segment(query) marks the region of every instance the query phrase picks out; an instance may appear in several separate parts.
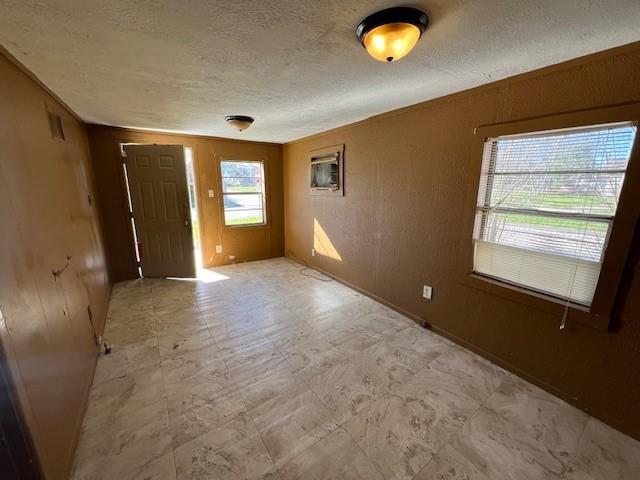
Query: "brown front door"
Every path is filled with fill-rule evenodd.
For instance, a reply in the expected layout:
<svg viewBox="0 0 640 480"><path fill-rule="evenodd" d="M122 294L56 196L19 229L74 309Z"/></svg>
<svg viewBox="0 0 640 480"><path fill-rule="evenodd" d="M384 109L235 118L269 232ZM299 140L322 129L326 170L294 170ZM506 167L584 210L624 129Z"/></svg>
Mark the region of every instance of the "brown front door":
<svg viewBox="0 0 640 480"><path fill-rule="evenodd" d="M134 219L141 260L142 274L146 277L195 277L194 252L183 145L125 145L127 174L128 178Z"/></svg>

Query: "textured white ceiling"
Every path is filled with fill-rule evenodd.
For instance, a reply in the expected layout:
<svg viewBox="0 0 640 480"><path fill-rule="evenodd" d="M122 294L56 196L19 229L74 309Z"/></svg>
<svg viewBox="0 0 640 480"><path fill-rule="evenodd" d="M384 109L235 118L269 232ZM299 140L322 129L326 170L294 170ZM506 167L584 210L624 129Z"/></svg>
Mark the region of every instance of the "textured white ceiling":
<svg viewBox="0 0 640 480"><path fill-rule="evenodd" d="M432 22L414 51L406 58L388 65L371 59L355 39L354 30L361 19L379 9L402 4L391 0L209 0L156 1L146 0L60 0L54 1L0 0L0 42L87 122L276 142L288 141L377 114L601 50L640 40L640 0L433 0L408 3L427 11ZM223 122L226 114L254 115L255 124L246 132L236 133Z"/></svg>

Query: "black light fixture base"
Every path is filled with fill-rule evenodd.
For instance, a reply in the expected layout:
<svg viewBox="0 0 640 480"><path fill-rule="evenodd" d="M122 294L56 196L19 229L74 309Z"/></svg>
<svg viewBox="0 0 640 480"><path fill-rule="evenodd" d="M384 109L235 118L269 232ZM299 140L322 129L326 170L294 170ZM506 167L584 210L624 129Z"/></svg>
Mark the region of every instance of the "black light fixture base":
<svg viewBox="0 0 640 480"><path fill-rule="evenodd" d="M228 125L240 131L243 131L250 127L254 121L253 117L242 115L229 115L225 116L225 120Z"/></svg>
<svg viewBox="0 0 640 480"><path fill-rule="evenodd" d="M356 37L364 47L364 38L368 32L379 26L394 23L404 23L413 25L419 29L422 36L429 23L429 19L426 13L418 9L410 7L391 7L377 12L367 17L360 23L356 29Z"/></svg>
<svg viewBox="0 0 640 480"><path fill-rule="evenodd" d="M227 115L224 120L228 122L232 120L245 121L251 123L253 123L254 120L255 119L249 116L239 115Z"/></svg>

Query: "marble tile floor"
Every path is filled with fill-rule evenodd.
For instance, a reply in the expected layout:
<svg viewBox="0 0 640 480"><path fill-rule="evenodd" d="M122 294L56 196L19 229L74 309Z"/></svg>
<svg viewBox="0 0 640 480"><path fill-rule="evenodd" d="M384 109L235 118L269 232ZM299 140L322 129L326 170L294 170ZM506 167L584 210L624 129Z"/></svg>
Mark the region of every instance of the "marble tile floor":
<svg viewBox="0 0 640 480"><path fill-rule="evenodd" d="M73 479L245 479L337 479L492 480L597 479L627 480L640 478L640 443L374 301L336 282L324 282L300 274L300 266L282 258L210 269L198 280L145 279L116 284L109 307L105 338L113 344L113 354L99 358L74 467Z"/></svg>

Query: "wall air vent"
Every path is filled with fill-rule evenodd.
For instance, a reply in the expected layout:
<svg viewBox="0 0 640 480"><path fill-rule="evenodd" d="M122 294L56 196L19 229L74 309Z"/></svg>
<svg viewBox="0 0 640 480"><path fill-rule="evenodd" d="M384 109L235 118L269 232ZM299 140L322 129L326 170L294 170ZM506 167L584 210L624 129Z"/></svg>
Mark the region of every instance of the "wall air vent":
<svg viewBox="0 0 640 480"><path fill-rule="evenodd" d="M60 115L54 113L48 110L47 112L48 121L52 137L52 139L60 141L64 141L65 139L62 122Z"/></svg>

